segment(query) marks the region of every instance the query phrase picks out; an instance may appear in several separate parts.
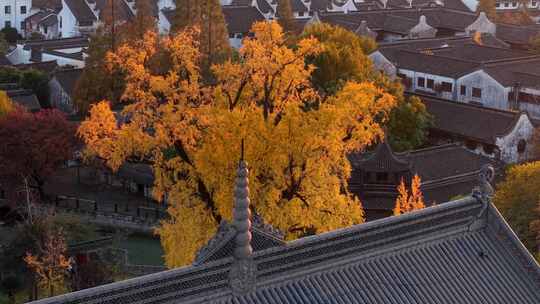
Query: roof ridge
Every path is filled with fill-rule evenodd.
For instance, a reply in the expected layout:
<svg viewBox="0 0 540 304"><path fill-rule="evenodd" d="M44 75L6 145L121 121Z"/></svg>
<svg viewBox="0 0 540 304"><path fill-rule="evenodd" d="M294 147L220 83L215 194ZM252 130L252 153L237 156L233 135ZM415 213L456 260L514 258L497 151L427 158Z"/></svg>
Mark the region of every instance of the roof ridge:
<svg viewBox="0 0 540 304"><path fill-rule="evenodd" d="M379 43L379 48L386 47L397 46L401 44L414 44L419 42L436 41L452 41L467 40L471 40L473 39L469 36L454 37L456 36L452 37L447 37L425 38L412 39L414 38L399 39L394 41L383 42Z"/></svg>
<svg viewBox="0 0 540 304"><path fill-rule="evenodd" d="M433 146L412 150L398 153L401 155L408 155L416 153L433 151L447 149L451 147L462 147L457 143L446 143L448 144L444 144L435 146Z"/></svg>
<svg viewBox="0 0 540 304"><path fill-rule="evenodd" d="M465 63L469 63L477 65L480 65L480 63L474 61L468 60L463 59L459 58L444 56L439 55L435 54L426 54L422 52L420 52L416 50L403 49L399 49L398 52L404 52L413 54L418 55L433 57L444 59L448 59Z"/></svg>
<svg viewBox="0 0 540 304"><path fill-rule="evenodd" d="M443 103L452 104L464 107L472 108L484 111L490 112L494 112L502 114L513 115L520 114L521 112L514 111L495 108L490 107L486 107L468 103L460 102L442 98L435 96L425 94L417 93L404 92L405 95L409 95L421 97L425 97L435 101Z"/></svg>
<svg viewBox="0 0 540 304"><path fill-rule="evenodd" d="M520 62L524 62L535 61L540 60L540 55L528 55L530 56L516 57L512 58L496 59L492 60L482 61L487 67L498 66L499 66L512 63Z"/></svg>

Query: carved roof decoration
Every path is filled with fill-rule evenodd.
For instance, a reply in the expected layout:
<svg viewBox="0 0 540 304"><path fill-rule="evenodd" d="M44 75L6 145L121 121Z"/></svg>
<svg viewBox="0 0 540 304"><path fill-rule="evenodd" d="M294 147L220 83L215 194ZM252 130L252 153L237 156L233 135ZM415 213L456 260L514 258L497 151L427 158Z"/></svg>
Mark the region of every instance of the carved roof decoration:
<svg viewBox="0 0 540 304"><path fill-rule="evenodd" d="M265 223L261 216L256 213L252 215L249 205L249 194L247 173L248 174L247 164L243 160L239 166L235 189L234 221L230 223L224 220L220 224L216 233L213 238L209 240L207 244L200 249L193 264L198 265L229 257L234 256L238 259L242 258L246 258L254 252L285 244L284 238L284 234L270 225ZM235 252L247 254L240 257L237 256ZM243 243L238 244L239 240Z"/></svg>
<svg viewBox="0 0 540 304"><path fill-rule="evenodd" d="M377 33L373 31L369 28L366 20L362 20L360 24L356 30L355 31L356 34L362 36L371 37L369 38L375 39L377 35Z"/></svg>
<svg viewBox="0 0 540 304"><path fill-rule="evenodd" d="M408 171L412 168L410 164L405 157L403 158L394 153L387 140L386 139L378 145L375 150L364 159L360 160L357 160L357 166L362 168L363 170L371 172L399 172Z"/></svg>
<svg viewBox="0 0 540 304"><path fill-rule="evenodd" d="M483 33L489 33L496 36L496 32L497 28L496 24L491 21L484 12L480 12L480 13L477 19L465 29L466 33L469 34L476 32Z"/></svg>
<svg viewBox="0 0 540 304"><path fill-rule="evenodd" d="M436 35L437 31L438 30L427 23L427 20L425 15L421 15L419 19L419 23L412 28L411 29L409 34L411 37L418 38L434 38Z"/></svg>

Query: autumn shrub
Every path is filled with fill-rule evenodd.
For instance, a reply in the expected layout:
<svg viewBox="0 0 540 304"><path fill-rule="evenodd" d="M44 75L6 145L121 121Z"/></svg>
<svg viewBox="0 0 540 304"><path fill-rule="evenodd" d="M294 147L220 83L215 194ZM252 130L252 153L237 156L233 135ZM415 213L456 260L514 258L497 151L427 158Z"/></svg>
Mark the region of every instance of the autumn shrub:
<svg viewBox="0 0 540 304"><path fill-rule="evenodd" d="M534 254L538 253L537 242L537 234L533 228L532 223L539 218L537 211L538 202L540 197L540 161L513 166L508 169L505 180L497 185L496 192L494 198L494 203L527 248Z"/></svg>

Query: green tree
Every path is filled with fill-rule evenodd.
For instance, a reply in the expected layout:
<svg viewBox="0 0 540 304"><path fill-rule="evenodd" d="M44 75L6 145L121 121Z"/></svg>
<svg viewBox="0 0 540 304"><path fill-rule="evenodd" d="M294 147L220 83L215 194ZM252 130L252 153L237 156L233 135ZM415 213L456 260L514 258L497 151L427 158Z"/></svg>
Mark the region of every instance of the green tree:
<svg viewBox="0 0 540 304"><path fill-rule="evenodd" d="M278 0L277 10L277 14L278 22L282 27L285 33L291 34L295 34L296 28L295 21L292 9L290 0Z"/></svg>
<svg viewBox="0 0 540 304"><path fill-rule="evenodd" d="M308 58L307 63L315 66L316 68L311 77L311 81L317 89L325 94L332 94L339 90L347 82L352 80L357 81L366 81L375 77L375 72L369 59L366 54L370 53L376 49L376 43L372 39L365 37L361 37L341 27L323 23L310 25L301 36L302 38L313 37L319 40L323 49L319 54Z"/></svg>
<svg viewBox="0 0 540 304"><path fill-rule="evenodd" d="M534 227L533 222L538 219L538 214L536 210L540 196L540 161L536 162L513 166L508 169L505 180L497 185L497 189L494 198L494 202L497 207L524 244L534 255L539 253L536 241L537 236Z"/></svg>
<svg viewBox="0 0 540 304"><path fill-rule="evenodd" d="M21 71L18 69L14 67L8 66L4 66L6 67L0 67L0 83L19 83L21 79Z"/></svg>
<svg viewBox="0 0 540 304"><path fill-rule="evenodd" d="M1 33L5 36L4 37L9 44L15 44L17 41L22 39L22 36L18 33L16 29L11 27L4 27L0 32Z"/></svg>
<svg viewBox="0 0 540 304"><path fill-rule="evenodd" d="M478 2L477 9L477 13L484 12L490 20L495 21L497 20L496 4L496 0L479 0Z"/></svg>
<svg viewBox="0 0 540 304"><path fill-rule="evenodd" d="M311 81L314 87L324 96L333 94L349 81L372 81L392 95L397 98L397 105L392 111L388 122L389 140L393 148L397 151L409 150L419 147L424 143L428 130L432 123L432 119L422 102L416 97L408 98L404 97L402 85L374 69L371 60L366 56L378 47L373 39L359 36L341 27L321 23L309 26L301 36L302 38L313 37L319 39L323 51L314 56L310 56L306 62L316 67L311 76Z"/></svg>
<svg viewBox="0 0 540 304"><path fill-rule="evenodd" d="M0 83L14 83L25 89L30 90L36 95L40 103L41 107L46 108L50 107L49 100L49 90L48 83L49 79L46 73L38 70L32 69L22 71L16 68L12 67L0 67Z"/></svg>
<svg viewBox="0 0 540 304"><path fill-rule="evenodd" d="M42 108L50 108L49 96L50 96L49 88L48 84L49 80L47 74L41 71L33 69L29 69L22 72L20 82L19 81L20 86L28 90L32 90L38 99L40 104Z"/></svg>
<svg viewBox="0 0 540 304"><path fill-rule="evenodd" d="M406 151L415 149L421 147L424 143L427 136L429 128L433 125L433 118L428 112L422 101L417 96L413 96L408 98L404 98L399 102L397 107L392 110L388 124L389 140L392 147L395 151Z"/></svg>
<svg viewBox="0 0 540 304"><path fill-rule="evenodd" d="M110 101L114 104L118 102L124 88L124 81L117 71L113 71L106 66L105 61L107 53L112 49L112 36L110 31L107 31L106 27L100 27L91 38L88 50L88 56L86 59L86 63L81 76L76 83L73 95L74 103L79 113L85 115L91 105L102 100L106 99Z"/></svg>

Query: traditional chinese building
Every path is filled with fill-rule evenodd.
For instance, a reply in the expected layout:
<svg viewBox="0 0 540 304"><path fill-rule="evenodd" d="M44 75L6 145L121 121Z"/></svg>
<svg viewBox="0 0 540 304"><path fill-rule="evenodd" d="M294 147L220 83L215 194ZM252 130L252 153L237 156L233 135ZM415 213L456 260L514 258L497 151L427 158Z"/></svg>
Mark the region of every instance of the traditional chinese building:
<svg viewBox="0 0 540 304"><path fill-rule="evenodd" d="M307 303L311 304L386 303L508 303L535 304L540 302L540 268L489 200L492 190L488 182L491 170L482 171L481 186L472 196L403 215L379 220L289 242L276 241L270 232L268 237L258 238L258 228L252 224L249 195L247 165L241 161L236 181L233 220L226 229L222 228L193 265L38 301L39 304L77 303L81 304L204 303ZM257 239L268 241L263 247Z"/></svg>
<svg viewBox="0 0 540 304"><path fill-rule="evenodd" d="M457 144L449 144L400 153L395 153L386 140L378 145L373 152L352 154L348 157L352 166L352 173L349 182L349 190L361 200L367 221L392 216L398 194L397 188L402 179L408 187L414 175L418 175L422 180L421 187L424 196L424 200L427 205L433 205L449 201L453 198L467 194L476 184L476 177L482 167L489 164L499 167L501 164L485 156L473 152Z"/></svg>

